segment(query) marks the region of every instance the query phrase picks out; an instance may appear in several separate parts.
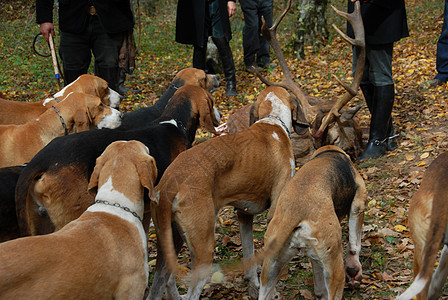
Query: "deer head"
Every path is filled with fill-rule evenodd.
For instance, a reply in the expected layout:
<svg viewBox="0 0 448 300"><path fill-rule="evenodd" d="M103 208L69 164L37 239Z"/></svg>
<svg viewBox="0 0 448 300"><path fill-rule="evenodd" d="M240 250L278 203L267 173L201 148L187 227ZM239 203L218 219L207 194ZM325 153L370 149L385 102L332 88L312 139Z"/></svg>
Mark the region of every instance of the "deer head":
<svg viewBox="0 0 448 300"><path fill-rule="evenodd" d="M334 138L335 133L330 134L330 132L335 126L342 128L344 123L347 122L347 117L350 113L341 114L341 109L353 98L357 96L364 68L366 53L365 47L364 28L361 16L359 1L355 2L355 11L349 14L341 11L332 6L336 13L347 19L351 24L354 30L355 38L353 39L345 34L333 24L334 28L343 39L351 45L360 48L354 80L350 86L341 81L335 76L336 80L343 86L346 92L342 95L332 104L326 100L316 99L305 94L300 88L298 84L294 81L285 59L276 35L276 29L290 8L292 0L289 0L285 9L279 17L269 29L263 18L262 33L270 44L278 60L283 73L285 77L279 82L273 82L265 78L256 70L254 70L259 79L267 85L274 85L283 87L290 91L295 97L298 102L298 106L297 119L301 121L300 123L309 127L309 131L311 135L316 141L317 145L330 143L337 144L337 138ZM360 108L354 108L355 112ZM329 134L334 136L330 139ZM343 132L338 134L344 134Z"/></svg>

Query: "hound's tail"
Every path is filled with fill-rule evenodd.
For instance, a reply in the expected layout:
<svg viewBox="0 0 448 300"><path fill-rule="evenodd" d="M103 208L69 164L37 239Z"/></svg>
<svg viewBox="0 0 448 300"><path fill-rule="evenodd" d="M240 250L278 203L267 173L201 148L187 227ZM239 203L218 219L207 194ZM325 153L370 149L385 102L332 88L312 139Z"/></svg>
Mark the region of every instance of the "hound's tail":
<svg viewBox="0 0 448 300"><path fill-rule="evenodd" d="M175 201L177 196L163 188L164 185L161 182L160 196L159 203L156 209L157 213L154 221L158 223L159 232L157 233L157 237L161 245L161 248L163 252L163 257L165 258L169 271L176 274L177 266L177 256L174 243L173 236L172 219L172 215L173 201ZM168 183L165 187L170 185Z"/></svg>
<svg viewBox="0 0 448 300"><path fill-rule="evenodd" d="M448 203L446 203L446 168L448 168L448 159L442 160L436 159L430 166L425 174L425 178L430 178L436 182L427 186L424 178L420 189L421 189L429 194L433 194L432 208L430 222L424 249L422 254L423 260L422 266L414 281L408 289L402 294L395 299L400 300L408 300L418 295L427 285L430 282L432 274L434 270L434 266L440 246L442 242L447 225L448 211Z"/></svg>

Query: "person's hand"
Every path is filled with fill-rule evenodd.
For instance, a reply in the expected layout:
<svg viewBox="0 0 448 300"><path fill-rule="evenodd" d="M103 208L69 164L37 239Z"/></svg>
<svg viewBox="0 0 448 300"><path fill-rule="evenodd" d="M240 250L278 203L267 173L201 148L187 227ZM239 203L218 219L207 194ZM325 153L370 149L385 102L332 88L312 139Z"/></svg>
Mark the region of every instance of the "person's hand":
<svg viewBox="0 0 448 300"><path fill-rule="evenodd" d="M359 0L351 0L351 2L355 2Z"/></svg>
<svg viewBox="0 0 448 300"><path fill-rule="evenodd" d="M227 6L229 17L232 17L236 12L236 3L233 1L228 1L227 4Z"/></svg>
<svg viewBox="0 0 448 300"><path fill-rule="evenodd" d="M45 22L40 24L40 31L42 34L44 38L48 43L49 39L49 34L51 33L52 36L55 37L54 27L53 23L47 22Z"/></svg>

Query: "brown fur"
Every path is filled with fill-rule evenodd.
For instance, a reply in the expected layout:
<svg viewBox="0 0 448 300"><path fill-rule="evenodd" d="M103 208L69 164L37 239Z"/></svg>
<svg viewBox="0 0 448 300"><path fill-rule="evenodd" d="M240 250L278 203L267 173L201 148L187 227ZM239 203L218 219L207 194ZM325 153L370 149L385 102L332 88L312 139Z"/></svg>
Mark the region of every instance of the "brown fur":
<svg viewBox="0 0 448 300"><path fill-rule="evenodd" d="M107 205L95 204L78 219L70 223L61 230L53 234L22 238L0 244L0 299L42 299L46 298L57 299L142 299L148 282L146 241L140 221L129 213L118 209L118 213L114 213ZM156 175L154 160L148 154L147 148L137 142L119 143L110 145L99 160L100 166L92 177L91 188L102 186L107 179L112 178L113 187L127 197L111 199L100 199L113 201L125 207L142 207L136 213L143 216L143 186L151 192Z"/></svg>
<svg viewBox="0 0 448 300"><path fill-rule="evenodd" d="M289 111L287 115L281 113L280 117L290 117L296 108L289 97L285 97L285 89L277 87L271 87L260 93L253 111L254 120L261 120L240 133L221 136L202 143L180 154L168 168L157 187L157 191L160 196L159 205L153 209L154 222L161 247L158 252L158 266L164 266L166 262L170 271L174 271L177 257L174 247L172 222L174 222L184 238L193 257L192 278L189 293L195 290L195 286L206 279L212 263L215 240L213 235L216 213L224 206L230 205L237 208L240 221L251 228L248 236L241 236L250 243L243 245L244 257L253 252L252 223L253 215L261 213L270 207L273 212L277 198L284 185L291 177L294 170L293 157L290 140L282 126L268 116L273 113L272 104L267 98L268 94L276 96L276 106L281 100L283 111ZM151 296L157 298L164 286L163 281L158 281L165 271L158 267L151 290ZM251 281L251 289L258 283Z"/></svg>
<svg viewBox="0 0 448 300"><path fill-rule="evenodd" d="M44 100L33 102L26 102L6 100L0 97L0 125L4 125L13 124L17 125L24 124L37 118L50 108L51 109L53 105L66 97L71 92L78 92L98 96L105 105L110 106L109 91L107 82L101 78L96 76L86 74L80 76L78 80L64 90L64 93L60 96L49 101Z"/></svg>
<svg viewBox="0 0 448 300"><path fill-rule="evenodd" d="M350 236L354 235L357 239L350 238L350 242L347 252L347 272L351 283L360 281L362 270L359 260L364 207L366 198L366 190L364 181L351 162L348 156L338 147L331 145L317 149L311 160L298 170L292 179L287 183L278 199L276 210L267 230L265 237L264 259L261 277L260 299L273 299L274 288L281 270L293 256L297 254L300 247L306 247L305 252L310 253L314 274L314 283L316 296L320 299L341 299L345 282L342 243L341 227L339 223L344 216L349 215ZM325 288L325 281L323 275L323 268L327 268L328 276L327 282L328 294Z"/></svg>
<svg viewBox="0 0 448 300"><path fill-rule="evenodd" d="M431 164L426 171L424 177L418 190L410 201L408 220L411 235L415 246L413 272L414 276L426 281L422 291L416 295L418 300L429 299L437 299L440 295L441 290L446 279L446 275L441 275L440 273L446 272L446 255L442 255L435 276L439 282L434 286L433 281L435 277L431 278L438 253L442 242L447 234L446 227L447 229L448 207L447 203L448 187L448 152L444 152L437 157Z"/></svg>
<svg viewBox="0 0 448 300"><path fill-rule="evenodd" d="M23 164L29 162L33 157L40 150L54 138L65 134L65 130L59 115L56 111L57 109L62 117L69 133L85 131L96 126L108 115L112 115L112 110L109 106L104 106L98 97L86 94L74 92L70 94L62 101L54 105L55 109L48 110L37 119L21 125L0 125L0 157L0 167L5 167Z"/></svg>

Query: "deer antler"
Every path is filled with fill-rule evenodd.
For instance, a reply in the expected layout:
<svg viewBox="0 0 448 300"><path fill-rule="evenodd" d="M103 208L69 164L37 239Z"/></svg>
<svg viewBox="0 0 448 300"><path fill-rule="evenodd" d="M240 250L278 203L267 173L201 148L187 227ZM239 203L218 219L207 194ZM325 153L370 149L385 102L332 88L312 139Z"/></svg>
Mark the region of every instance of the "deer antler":
<svg viewBox="0 0 448 300"><path fill-rule="evenodd" d="M264 18L262 18L262 30L263 35L269 43L273 50L276 55L284 75L284 79L279 82L273 82L269 80L264 77L254 68L256 74L264 84L272 86L279 86L289 90L289 91L295 95L299 102L307 122L310 124L314 121L316 115L313 111L311 106L309 103L305 94L293 79L290 71L288 67L276 35L276 30L279 24L287 13L291 6L292 0L289 0L285 9L279 17L269 29L265 22Z"/></svg>
<svg viewBox="0 0 448 300"><path fill-rule="evenodd" d="M324 131L330 123L340 116L339 110L344 106L353 98L357 95L363 74L366 56L365 41L365 36L363 23L360 10L360 5L359 1L355 1L355 8L353 12L349 14L341 11L337 9L332 5L334 11L348 20L351 24L353 28L355 39L349 37L333 24L332 23L333 28L337 31L346 42L360 49L359 55L358 56L354 79L350 87L348 86L335 76L336 80L346 89L346 93L339 97L330 111L323 119L318 131L312 136L317 137L321 137Z"/></svg>

